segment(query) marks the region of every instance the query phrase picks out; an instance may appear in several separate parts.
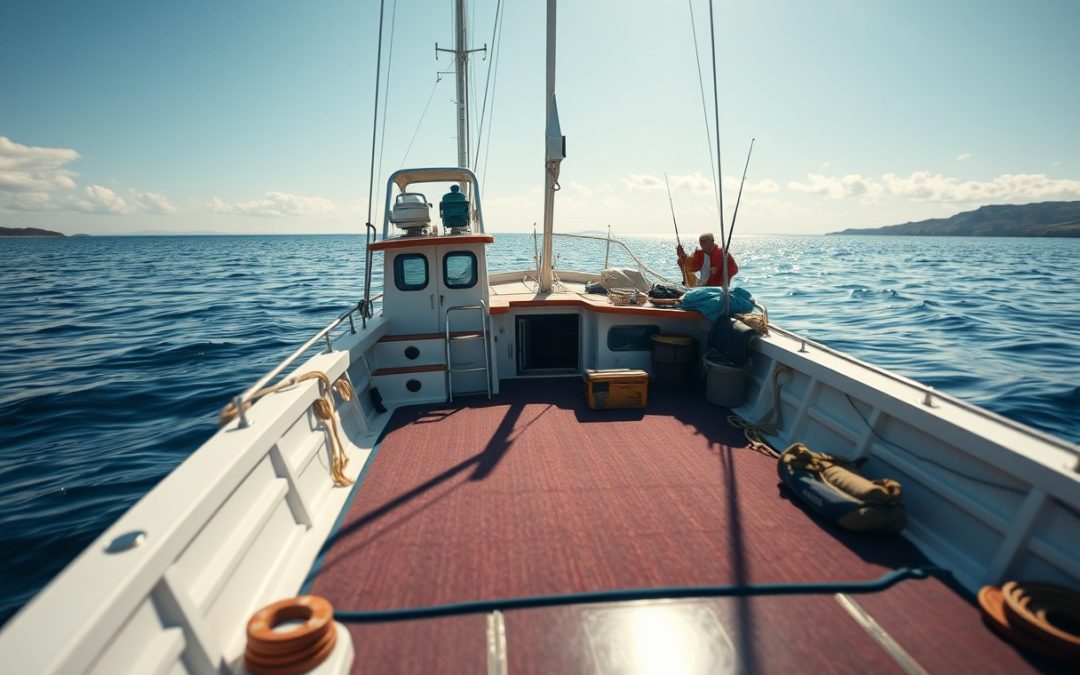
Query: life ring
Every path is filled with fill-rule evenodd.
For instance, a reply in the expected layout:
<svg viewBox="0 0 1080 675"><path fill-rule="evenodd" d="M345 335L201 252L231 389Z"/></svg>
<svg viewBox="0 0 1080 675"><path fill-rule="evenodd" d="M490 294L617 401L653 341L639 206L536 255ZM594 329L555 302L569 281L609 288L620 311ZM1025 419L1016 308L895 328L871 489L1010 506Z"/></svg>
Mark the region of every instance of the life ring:
<svg viewBox="0 0 1080 675"><path fill-rule="evenodd" d="M336 629L333 620L333 607L327 599L317 596L307 595L275 602L257 611L249 620L247 626L247 647L245 653L245 666L252 675L294 675L311 670L324 661L333 650L336 643ZM274 630L289 621L303 621L299 625L288 630Z"/></svg>

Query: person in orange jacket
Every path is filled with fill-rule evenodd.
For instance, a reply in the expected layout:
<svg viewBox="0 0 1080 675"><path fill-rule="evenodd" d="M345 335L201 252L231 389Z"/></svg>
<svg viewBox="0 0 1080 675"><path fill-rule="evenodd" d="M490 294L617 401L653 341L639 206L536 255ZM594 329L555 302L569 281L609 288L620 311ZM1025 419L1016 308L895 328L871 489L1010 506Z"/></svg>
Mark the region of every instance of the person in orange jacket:
<svg viewBox="0 0 1080 675"><path fill-rule="evenodd" d="M716 244L712 233L706 232L700 235L699 240L700 247L696 249L691 255L687 256L682 246L678 244L676 251L679 257L679 264L681 268L690 272L702 272L696 286L723 286L723 270L721 266L724 255L721 247ZM738 265L729 253L726 257L729 282L738 272Z"/></svg>

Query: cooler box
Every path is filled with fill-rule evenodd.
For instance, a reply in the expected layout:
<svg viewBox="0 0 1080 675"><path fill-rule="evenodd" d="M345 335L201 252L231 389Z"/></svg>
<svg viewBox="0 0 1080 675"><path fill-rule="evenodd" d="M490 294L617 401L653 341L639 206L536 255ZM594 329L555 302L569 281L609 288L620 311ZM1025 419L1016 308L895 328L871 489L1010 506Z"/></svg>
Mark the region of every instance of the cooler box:
<svg viewBox="0 0 1080 675"><path fill-rule="evenodd" d="M586 370L584 377L586 400L591 409L600 409L642 408L646 406L649 377L647 372L640 370L619 369L617 370Z"/></svg>

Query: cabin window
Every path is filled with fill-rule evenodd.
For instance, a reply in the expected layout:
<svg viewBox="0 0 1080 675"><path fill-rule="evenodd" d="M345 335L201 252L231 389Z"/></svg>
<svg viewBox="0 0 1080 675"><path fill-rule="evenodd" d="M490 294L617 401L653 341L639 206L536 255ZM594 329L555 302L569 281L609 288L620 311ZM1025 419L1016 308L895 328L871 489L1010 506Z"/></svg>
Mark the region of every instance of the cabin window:
<svg viewBox="0 0 1080 675"><path fill-rule="evenodd" d="M607 343L609 351L650 351L652 347L652 336L657 334L661 331L657 325L621 325L611 327L608 332Z"/></svg>
<svg viewBox="0 0 1080 675"><path fill-rule="evenodd" d="M428 262L426 256L419 254L401 254L394 259L394 279L395 285L399 290L406 291L422 290L428 286Z"/></svg>
<svg viewBox="0 0 1080 675"><path fill-rule="evenodd" d="M448 252L443 258L443 280L446 288L458 289L471 288L477 284L477 261L474 253L466 251Z"/></svg>

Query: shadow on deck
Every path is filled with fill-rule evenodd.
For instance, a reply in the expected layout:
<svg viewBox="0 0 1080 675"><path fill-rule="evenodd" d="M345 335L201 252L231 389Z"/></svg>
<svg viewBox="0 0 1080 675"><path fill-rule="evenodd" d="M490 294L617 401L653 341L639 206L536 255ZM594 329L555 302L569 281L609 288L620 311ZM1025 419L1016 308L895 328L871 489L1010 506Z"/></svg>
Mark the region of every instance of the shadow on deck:
<svg viewBox="0 0 1080 675"><path fill-rule="evenodd" d="M894 568L926 563L902 537L853 536L812 517L782 494L773 459L747 449L743 435L726 421L727 411L706 403L699 392L653 392L646 411L591 411L584 404L581 380L504 381L503 392L492 401L468 399L451 407L428 406L398 410L328 552L311 591L329 598L338 609L386 609L475 600L641 587L871 580ZM766 671L770 670L897 671L897 663L829 596L737 598L524 610L506 614L509 669L514 672L639 672L655 658L669 672ZM939 581L911 581L858 601L925 669L1013 671L1030 667L1016 652L983 629L974 606ZM486 617L463 617L350 627L357 650L356 670L375 672L461 672L487 669Z"/></svg>

